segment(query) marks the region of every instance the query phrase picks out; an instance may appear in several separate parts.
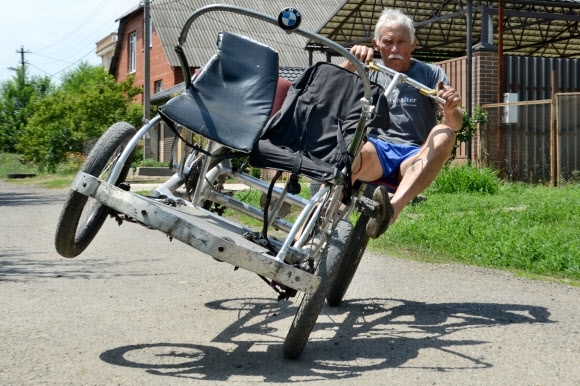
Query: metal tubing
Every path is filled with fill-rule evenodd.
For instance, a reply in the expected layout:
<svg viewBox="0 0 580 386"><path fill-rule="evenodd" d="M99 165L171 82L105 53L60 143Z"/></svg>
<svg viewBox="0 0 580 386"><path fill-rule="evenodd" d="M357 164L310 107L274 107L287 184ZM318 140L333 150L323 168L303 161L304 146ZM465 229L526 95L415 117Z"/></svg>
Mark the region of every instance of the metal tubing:
<svg viewBox="0 0 580 386"><path fill-rule="evenodd" d="M154 197L158 197L164 195L170 198L174 199L179 198L173 193L184 183L185 177L181 174L177 173L173 175L169 179L153 190L151 196Z"/></svg>
<svg viewBox="0 0 580 386"><path fill-rule="evenodd" d="M180 47L185 43L187 35L193 21L202 15L209 12L218 11L232 12L259 19L278 26L278 22L277 18L255 11L237 6L222 4L217 4L199 8L190 15L183 27L178 38L178 47ZM364 65L352 54L342 46L333 41L311 32L300 28L290 31L285 31L288 33L294 33L308 38L324 45L346 58L352 64L363 81L365 98L370 101L372 97L370 82L366 73Z"/></svg>
<svg viewBox="0 0 580 386"><path fill-rule="evenodd" d="M275 216L277 215L281 208L283 204L288 193L287 188L288 190L288 184L286 184L282 193L279 198L278 198L274 207L271 214L269 210L269 218L267 219L268 223L267 225L268 229L272 226L273 223L276 218ZM266 209L265 207L264 210Z"/></svg>
<svg viewBox="0 0 580 386"><path fill-rule="evenodd" d="M309 214L311 213L312 209L322 195L326 193L328 189L323 188L318 191L305 207L300 214L293 227L290 231L282 247L276 256L276 260L282 262L289 248L301 226L306 221Z"/></svg>
<svg viewBox="0 0 580 386"><path fill-rule="evenodd" d="M407 83L412 86L416 88L427 96L432 98L441 103L445 103L445 100L437 96L436 95L437 90L434 90L413 79L408 77L405 75L387 67L373 62L374 63L365 66L365 67L375 71L379 71L387 73L393 77L388 89L392 89L399 83ZM390 95L385 90L385 95Z"/></svg>
<svg viewBox="0 0 580 386"><path fill-rule="evenodd" d="M132 151L139 141L145 134L148 131L156 124L161 120L161 117L158 115L141 128L136 134L129 142L123 151L120 157L117 161L107 181L109 183L114 185L120 173L128 158Z"/></svg>
<svg viewBox="0 0 580 386"><path fill-rule="evenodd" d="M224 173L230 177L245 184L246 185L263 193L267 193L269 188L269 183L244 173L236 172L226 167L223 167ZM297 195L287 194L285 201L291 205L299 208L303 208L307 205L309 201ZM275 186L273 190L272 196L278 199L281 195L283 190L280 188Z"/></svg>
<svg viewBox="0 0 580 386"><path fill-rule="evenodd" d="M235 210L245 215L249 216L258 220L263 220L263 211L236 199L225 195L218 192L210 192L208 195L208 199L219 204ZM283 231L288 232L292 229L293 224L282 219L277 218L272 221L272 226Z"/></svg>
<svg viewBox="0 0 580 386"><path fill-rule="evenodd" d="M403 82L407 79L406 75L405 75L401 73L396 73L393 78L389 85L385 91L384 93L387 98L388 99L391 95L398 84Z"/></svg>
<svg viewBox="0 0 580 386"><path fill-rule="evenodd" d="M311 218L311 219L302 233L302 235L298 241L295 245L296 248L301 248L305 243L307 239L309 234L310 234L316 224L318 217L323 209L323 205L319 205L315 212ZM320 189L330 190L331 189L327 186L326 186Z"/></svg>
<svg viewBox="0 0 580 386"><path fill-rule="evenodd" d="M195 190L192 198L192 202L194 206L197 206L197 201L198 203L201 193L202 186L203 184L198 183ZM202 167L201 169L200 176L206 176L206 175L208 171L210 161L210 157L208 156L203 159ZM213 151L214 147L214 143L212 140L208 145L208 152L210 153Z"/></svg>

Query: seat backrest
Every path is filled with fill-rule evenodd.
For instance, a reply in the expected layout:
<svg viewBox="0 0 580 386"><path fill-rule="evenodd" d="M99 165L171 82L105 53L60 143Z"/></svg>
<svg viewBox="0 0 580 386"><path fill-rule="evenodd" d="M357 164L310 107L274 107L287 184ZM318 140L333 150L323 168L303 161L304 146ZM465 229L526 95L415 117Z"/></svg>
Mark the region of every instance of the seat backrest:
<svg viewBox="0 0 580 386"><path fill-rule="evenodd" d="M246 37L222 31L219 35L218 51L195 79L191 87L158 109L163 118L177 123L202 136L226 146L246 153L250 151L254 143L271 114L278 81L278 53L271 48Z"/></svg>
<svg viewBox="0 0 580 386"><path fill-rule="evenodd" d="M268 123L250 155L249 161L252 166L262 168L270 168L303 174L313 179L326 181L336 178L346 164L345 152L356 130L362 111L361 99L364 95L363 82L357 74L332 64L320 62L307 69L292 85L281 109ZM367 121L367 126L386 128L389 124L388 105L381 86L372 82L371 87L376 105L373 117Z"/></svg>

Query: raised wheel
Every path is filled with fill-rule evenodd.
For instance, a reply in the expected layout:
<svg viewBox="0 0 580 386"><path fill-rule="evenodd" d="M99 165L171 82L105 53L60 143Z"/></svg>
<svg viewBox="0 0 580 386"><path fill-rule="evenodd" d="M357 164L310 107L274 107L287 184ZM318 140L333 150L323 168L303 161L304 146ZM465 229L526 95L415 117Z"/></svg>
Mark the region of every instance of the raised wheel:
<svg viewBox="0 0 580 386"><path fill-rule="evenodd" d="M366 225L369 220L368 216L361 214L354 228L349 242L345 249L344 256L337 271L335 279L328 292L327 299L328 304L334 307L339 305L344 297L353 278L364 253L369 240L366 230Z"/></svg>
<svg viewBox="0 0 580 386"><path fill-rule="evenodd" d="M349 242L353 228L351 224L345 220L340 220L335 228L320 257L315 273L321 278L321 282L317 290L312 294L304 294L297 312L285 340L283 347L283 352L286 358L297 358L302 352L312 331L323 305L329 289L336 275L337 269L344 254L345 247Z"/></svg>
<svg viewBox="0 0 580 386"><path fill-rule="evenodd" d="M64 204L58 223L55 238L55 246L58 253L62 256L72 258L83 252L93 239L100 229L111 209L96 200L75 191L71 190ZM113 125L103 134L92 149L80 170L102 180L107 180L116 162L131 139L136 133L135 127L127 123L121 122ZM115 184L117 185L124 181L128 173L133 157L132 153L124 166Z"/></svg>

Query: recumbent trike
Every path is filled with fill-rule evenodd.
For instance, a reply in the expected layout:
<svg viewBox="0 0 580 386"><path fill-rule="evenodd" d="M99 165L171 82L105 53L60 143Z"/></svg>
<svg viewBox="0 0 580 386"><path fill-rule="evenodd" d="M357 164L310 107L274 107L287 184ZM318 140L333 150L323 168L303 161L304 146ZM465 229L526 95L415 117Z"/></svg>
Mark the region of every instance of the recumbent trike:
<svg viewBox="0 0 580 386"><path fill-rule="evenodd" d="M386 89L367 80L366 66L338 44L298 27L300 14L289 7L276 18L251 10L228 5L213 5L197 9L183 26L176 48L186 80L183 92L159 108L159 114L139 130L126 123L115 123L97 142L73 182L58 223L55 239L56 250L64 257L75 257L84 251L109 215L120 223L130 221L156 229L218 260L256 273L278 292L278 299L287 299L301 293L300 305L282 347L285 357L296 358L301 354L326 298L331 306L339 305L353 277L368 240L365 229L366 221L377 214L380 203L363 197L364 184L351 183L351 166L359 153L364 137L374 127L389 127L386 97L398 83L413 81L386 68L371 68L390 72L393 80ZM348 59L356 69L354 73L329 63L318 63L308 69L290 86L279 78L278 55L272 48L245 37L223 31L219 35L217 52L200 72L192 77L182 46L192 23L201 15L212 11L233 12L273 24L321 43ZM175 174L146 197L129 191L131 186L125 182L136 146L146 133L162 120L174 129L179 141L185 141L188 149L176 165ZM263 205L255 208L222 190L225 179L230 179L263 193ZM245 157L254 168L277 170L271 182L254 177L235 165L232 160ZM221 216L225 207L262 221L262 229L257 231ZM308 200L300 196L300 176L321 182L321 188ZM275 184L283 171L291 174L282 188ZM293 222L288 219L289 206L301 211ZM362 213L355 227L348 221L355 210Z"/></svg>

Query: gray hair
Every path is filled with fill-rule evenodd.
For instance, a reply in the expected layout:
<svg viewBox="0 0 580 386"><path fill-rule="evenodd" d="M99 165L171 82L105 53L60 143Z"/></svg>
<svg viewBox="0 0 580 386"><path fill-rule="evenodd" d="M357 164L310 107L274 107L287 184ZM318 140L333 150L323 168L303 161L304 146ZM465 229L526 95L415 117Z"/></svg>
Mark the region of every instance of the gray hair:
<svg viewBox="0 0 580 386"><path fill-rule="evenodd" d="M385 8L382 12L380 17L376 25L375 30L375 39L378 41L380 38L381 29L385 24L390 25L396 25L401 26L408 30L410 34L411 44L415 38L415 28L413 24L413 20L408 16L396 9L390 8Z"/></svg>

